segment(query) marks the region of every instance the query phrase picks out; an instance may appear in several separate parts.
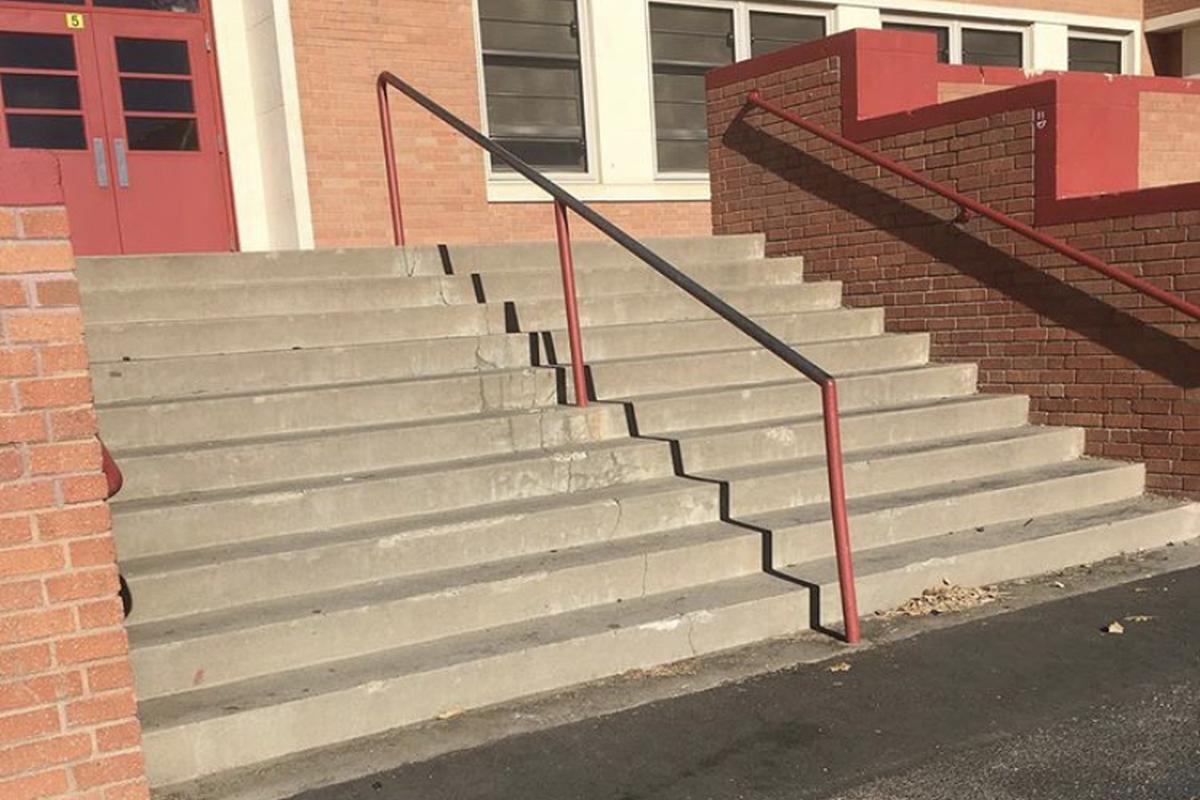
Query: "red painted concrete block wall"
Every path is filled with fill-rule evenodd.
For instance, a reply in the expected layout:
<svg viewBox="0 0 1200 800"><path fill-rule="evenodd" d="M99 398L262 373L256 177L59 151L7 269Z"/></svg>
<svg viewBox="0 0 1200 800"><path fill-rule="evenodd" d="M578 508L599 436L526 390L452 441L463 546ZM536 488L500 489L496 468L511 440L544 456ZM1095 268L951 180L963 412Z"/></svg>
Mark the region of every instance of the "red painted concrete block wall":
<svg viewBox="0 0 1200 800"><path fill-rule="evenodd" d="M757 87L766 99L839 131L843 126L843 82L848 79L846 53L829 52L783 64L769 73L740 79L734 70L709 85L709 114L714 228L717 233L764 232L771 255L803 255L810 278L842 280L849 305L885 307L890 331L929 331L935 360L977 362L981 391L1030 394L1033 423L1084 426L1090 455L1145 461L1152 490L1200 498L1200 324L983 219L960 226L951 222L957 211L947 201L760 111L739 117L747 91ZM1037 195L1037 135L1033 108L998 99L991 113L979 110L999 94L963 102L968 113L955 120L948 108L937 125L921 125L917 117L901 119L891 133L864 140L863 144L1031 224L1037 202L1054 203ZM1123 269L1144 277L1195 302L1200 300L1200 195L1179 196L1153 189L1153 201L1174 206L1158 214L1136 213L1150 204L1136 196L1070 203L1055 212L1075 220L1044 229ZM1018 100L1033 93L1015 89Z"/></svg>
<svg viewBox="0 0 1200 800"><path fill-rule="evenodd" d="M50 159L0 163L0 799L71 797L93 800L148 798L131 670L118 590L118 576L97 431L67 217L57 192L57 165Z"/></svg>

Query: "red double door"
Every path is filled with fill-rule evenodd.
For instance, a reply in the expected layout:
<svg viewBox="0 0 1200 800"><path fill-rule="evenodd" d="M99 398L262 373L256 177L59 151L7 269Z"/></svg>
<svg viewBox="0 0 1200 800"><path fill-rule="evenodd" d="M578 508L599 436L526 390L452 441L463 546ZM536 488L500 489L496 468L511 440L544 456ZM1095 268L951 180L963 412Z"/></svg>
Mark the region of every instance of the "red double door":
<svg viewBox="0 0 1200 800"><path fill-rule="evenodd" d="M52 150L60 159L74 247L81 254L223 251L236 248L215 73L205 9L198 0L55 0L51 2L0 2L0 156L28 149Z"/></svg>

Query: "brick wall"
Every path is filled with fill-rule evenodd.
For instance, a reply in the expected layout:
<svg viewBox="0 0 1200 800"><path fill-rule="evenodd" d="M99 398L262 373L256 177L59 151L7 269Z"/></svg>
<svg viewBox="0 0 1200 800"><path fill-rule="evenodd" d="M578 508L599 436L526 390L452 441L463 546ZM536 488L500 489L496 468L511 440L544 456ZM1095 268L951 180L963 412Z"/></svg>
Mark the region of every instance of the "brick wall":
<svg viewBox="0 0 1200 800"><path fill-rule="evenodd" d="M949 203L792 126L756 112L734 122L747 90L757 86L766 98L837 130L842 126L844 46L841 55L816 51L779 60L760 76L745 68L710 76L709 109L714 228L717 233L764 232L771 255L803 255L811 278L843 280L849 305L885 307L889 330L931 332L935 360L978 362L982 391L1030 394L1034 423L1084 426L1092 455L1145 461L1152 489L1200 498L1200 325L987 221L975 219L962 228L949 222L956 210ZM1016 89L957 103L960 118L947 121L951 108L938 106L938 124L925 124L918 112L896 120L896 132L866 138L869 146L974 196L1019 219L1034 221L1037 137L1028 89ZM1200 300L1200 211L1190 210L1143 217L1127 212L1046 229L1101 258L1196 301Z"/></svg>
<svg viewBox="0 0 1200 800"><path fill-rule="evenodd" d="M77 287L65 213L57 196L57 168L52 160L17 163L0 161L0 796L6 800L59 797L117 800L148 797L118 585L117 570L94 414ZM31 206L27 190L39 196Z"/></svg>
<svg viewBox="0 0 1200 800"><path fill-rule="evenodd" d="M400 5L379 0L291 0L292 22L315 237L318 246L380 244L391 241L387 195L373 82L382 69L393 71L478 128L480 124L480 103L471 0L408 0ZM410 241L424 243L554 238L552 206L544 203L488 203L486 196L484 163L479 149L405 99L396 99L393 108L406 229ZM708 202L641 202L637 203L594 203L593 207L636 235L693 235L711 232ZM593 236L590 226L581 223L572 230L580 236Z"/></svg>
<svg viewBox="0 0 1200 800"><path fill-rule="evenodd" d="M1140 96L1140 185L1146 187L1200 181L1200 94L1178 94L1147 92Z"/></svg>
<svg viewBox="0 0 1200 800"><path fill-rule="evenodd" d="M1152 19L1161 16L1194 9L1200 9L1200 2L1196 0L1144 0L1144 15L1146 19Z"/></svg>

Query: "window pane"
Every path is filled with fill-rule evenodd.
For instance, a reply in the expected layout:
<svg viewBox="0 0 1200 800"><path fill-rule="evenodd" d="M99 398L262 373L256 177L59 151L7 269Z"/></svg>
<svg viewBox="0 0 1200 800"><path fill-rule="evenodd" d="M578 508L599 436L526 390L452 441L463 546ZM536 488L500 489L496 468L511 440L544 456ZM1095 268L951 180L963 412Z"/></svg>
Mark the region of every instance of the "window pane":
<svg viewBox="0 0 1200 800"><path fill-rule="evenodd" d="M7 114L7 127L10 146L14 148L30 148L86 150L84 126L82 116L64 115Z"/></svg>
<svg viewBox="0 0 1200 800"><path fill-rule="evenodd" d="M963 28L963 63L988 66L1004 66L1019 67L1023 66L1023 35L1018 32L1012 32Z"/></svg>
<svg viewBox="0 0 1200 800"><path fill-rule="evenodd" d="M121 78L121 84L123 104L126 111L148 111L193 112L194 106L191 82L186 80L172 80L137 78Z"/></svg>
<svg viewBox="0 0 1200 800"><path fill-rule="evenodd" d="M5 107L10 109L17 108L80 109L80 96L77 76L4 74L0 79Z"/></svg>
<svg viewBox="0 0 1200 800"><path fill-rule="evenodd" d="M1122 42L1118 41L1111 41L1071 38L1069 42L1069 70L1074 71L1084 71L1117 74L1122 74L1123 58Z"/></svg>
<svg viewBox="0 0 1200 800"><path fill-rule="evenodd" d="M755 57L796 44L823 38L826 34L825 18L817 17L759 12L750 12L751 38L751 56Z"/></svg>
<svg viewBox="0 0 1200 800"><path fill-rule="evenodd" d="M9 32L0 32L0 67L72 70L76 69L75 51L71 35L63 35Z"/></svg>
<svg viewBox="0 0 1200 800"><path fill-rule="evenodd" d="M196 12L199 8L199 0L94 0L94 6L105 7L130 8L179 12Z"/></svg>
<svg viewBox="0 0 1200 800"><path fill-rule="evenodd" d="M650 10L658 168L661 172L693 171L700 172L707 170L707 133L704 73L714 67L732 63L734 59L733 16L731 12L721 9L651 4Z"/></svg>
<svg viewBox="0 0 1200 800"><path fill-rule="evenodd" d="M932 26L902 23L884 23L882 27L886 30L894 30L934 34L937 39L937 60L942 63L950 63L950 32L948 27Z"/></svg>
<svg viewBox="0 0 1200 800"><path fill-rule="evenodd" d="M181 151L199 150L195 118L174 118L130 117L125 118L130 150Z"/></svg>
<svg viewBox="0 0 1200 800"><path fill-rule="evenodd" d="M116 38L118 69L122 72L188 75L190 71L186 41L146 39Z"/></svg>
<svg viewBox="0 0 1200 800"><path fill-rule="evenodd" d="M61 5L84 5L85 0L24 0L26 2Z"/></svg>
<svg viewBox="0 0 1200 800"><path fill-rule="evenodd" d="M479 5L487 115L490 134L499 142L536 168L564 171L586 171L585 119L575 0L480 0ZM507 165L493 159L493 169L506 171Z"/></svg>

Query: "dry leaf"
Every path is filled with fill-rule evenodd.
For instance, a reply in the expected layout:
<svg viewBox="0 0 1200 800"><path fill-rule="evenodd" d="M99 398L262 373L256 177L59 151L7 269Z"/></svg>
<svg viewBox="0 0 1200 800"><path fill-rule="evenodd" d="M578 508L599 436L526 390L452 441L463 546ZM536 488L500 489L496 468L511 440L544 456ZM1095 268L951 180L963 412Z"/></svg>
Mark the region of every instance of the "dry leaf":
<svg viewBox="0 0 1200 800"><path fill-rule="evenodd" d="M1062 589L1066 588L1064 583L1060 581L1053 581L1048 585L1054 588Z"/></svg>
<svg viewBox="0 0 1200 800"><path fill-rule="evenodd" d="M464 709L460 707L455 707L439 713L436 717L437 720L447 720L452 719L464 713Z"/></svg>
<svg viewBox="0 0 1200 800"><path fill-rule="evenodd" d="M1129 615L1124 618L1125 622L1144 623L1152 620L1156 618L1151 615L1140 615Z"/></svg>
<svg viewBox="0 0 1200 800"><path fill-rule="evenodd" d="M1111 622L1102 629L1105 634L1123 634L1125 631L1124 626L1118 621Z"/></svg>
<svg viewBox="0 0 1200 800"><path fill-rule="evenodd" d="M847 672L851 670L852 666L849 662L840 662L832 665L827 669L831 672Z"/></svg>

